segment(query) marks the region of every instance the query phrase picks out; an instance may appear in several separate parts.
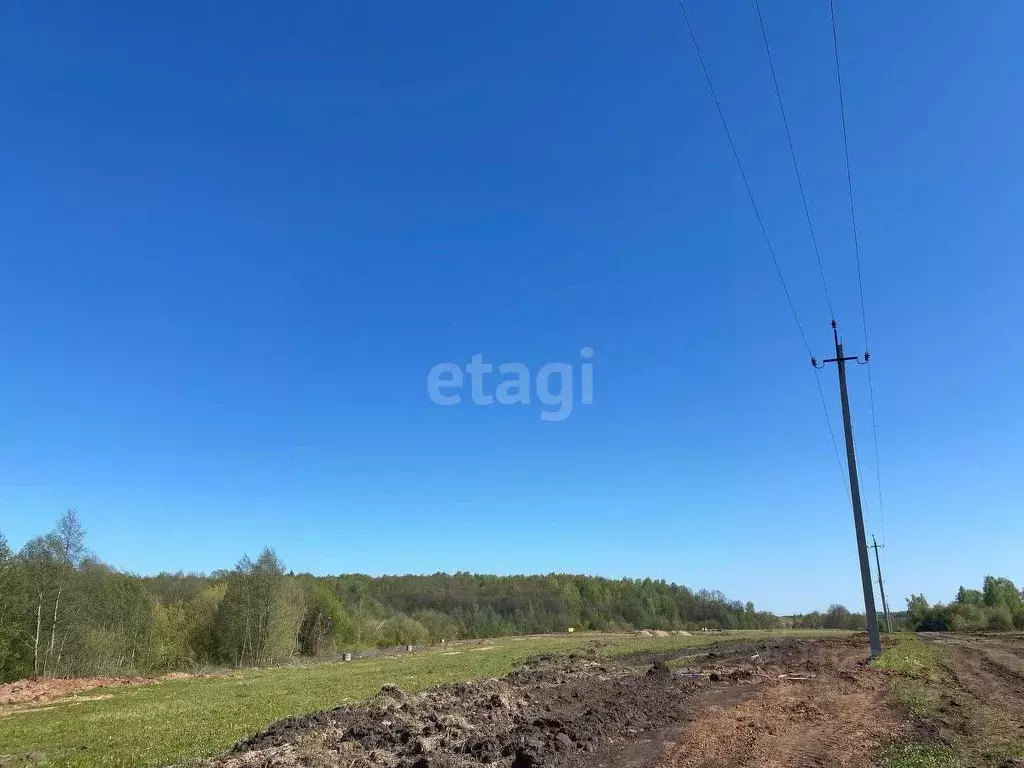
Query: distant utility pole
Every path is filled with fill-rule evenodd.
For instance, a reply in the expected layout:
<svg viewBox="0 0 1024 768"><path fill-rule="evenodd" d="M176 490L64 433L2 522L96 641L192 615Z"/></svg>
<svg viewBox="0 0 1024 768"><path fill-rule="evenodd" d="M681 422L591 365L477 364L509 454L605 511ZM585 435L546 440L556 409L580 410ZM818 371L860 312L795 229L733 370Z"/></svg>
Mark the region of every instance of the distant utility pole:
<svg viewBox="0 0 1024 768"><path fill-rule="evenodd" d="M843 351L843 346L839 340L836 321L832 320L832 326L836 353L836 357L824 360L820 367L814 357L810 361L815 368L823 368L825 363L837 363L838 372L852 503L861 573L871 657L876 659L881 653L881 648L865 533L848 395L846 373L846 362L851 360L861 363L857 356L845 357ZM866 351L864 362L868 361L869 357Z"/></svg>
<svg viewBox="0 0 1024 768"><path fill-rule="evenodd" d="M887 631L890 635L892 632L892 627L889 610L885 594L882 572L878 551L880 547L874 535L872 538L873 543L871 548L875 550L876 563L876 567L880 592L886 624Z"/></svg>

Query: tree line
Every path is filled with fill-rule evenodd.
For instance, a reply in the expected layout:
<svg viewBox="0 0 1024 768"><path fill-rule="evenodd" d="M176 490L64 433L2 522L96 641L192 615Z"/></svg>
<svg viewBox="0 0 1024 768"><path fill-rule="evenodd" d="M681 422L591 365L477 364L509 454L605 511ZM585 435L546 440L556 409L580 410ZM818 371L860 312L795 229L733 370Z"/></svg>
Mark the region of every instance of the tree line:
<svg viewBox="0 0 1024 768"><path fill-rule="evenodd" d="M795 629L830 629L860 631L866 631L866 618L864 613L853 613L844 606L837 604L832 604L824 614L817 611L792 617L789 625Z"/></svg>
<svg viewBox="0 0 1024 768"><path fill-rule="evenodd" d="M290 572L269 547L254 560L245 555L233 568L206 574L166 573L142 577L112 569L87 548L84 530L74 510L62 515L52 530L31 540L15 553L0 531L0 681L30 676L62 676L149 673L220 666L265 666L297 657L330 657L346 650L432 643L444 640L564 631L569 627L604 631L648 629L862 628L864 619L840 606L801 617L779 617L713 591L697 591L662 580L605 578L566 574L499 576L467 573L371 577L359 574L317 577Z"/></svg>
<svg viewBox="0 0 1024 768"><path fill-rule="evenodd" d="M919 631L997 631L1024 630L1024 594L1009 578L985 576L981 590L960 587L954 600L947 604L930 605L923 595L916 594L907 599L907 621L910 628Z"/></svg>

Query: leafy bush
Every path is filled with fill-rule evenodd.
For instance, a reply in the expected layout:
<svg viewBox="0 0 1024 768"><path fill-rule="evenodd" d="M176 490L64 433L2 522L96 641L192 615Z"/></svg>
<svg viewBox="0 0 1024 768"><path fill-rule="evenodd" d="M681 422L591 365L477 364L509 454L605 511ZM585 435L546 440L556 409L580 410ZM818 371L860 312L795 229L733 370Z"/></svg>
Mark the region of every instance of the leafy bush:
<svg viewBox="0 0 1024 768"><path fill-rule="evenodd" d="M990 608L988 612L987 629L994 631L1008 631L1014 629L1013 617L1008 607L1004 605L999 605Z"/></svg>
<svg viewBox="0 0 1024 768"><path fill-rule="evenodd" d="M376 631L374 640L377 647L391 647L409 644L414 645L422 645L428 643L430 639L430 633L424 626L417 621L407 616L399 614L379 625Z"/></svg>
<svg viewBox="0 0 1024 768"><path fill-rule="evenodd" d="M912 595L907 601L907 623L910 628L919 631L1007 631L1024 628L1024 595L1009 578L985 576L983 590L976 590L960 587L955 600L948 605L938 604L930 606L923 595Z"/></svg>

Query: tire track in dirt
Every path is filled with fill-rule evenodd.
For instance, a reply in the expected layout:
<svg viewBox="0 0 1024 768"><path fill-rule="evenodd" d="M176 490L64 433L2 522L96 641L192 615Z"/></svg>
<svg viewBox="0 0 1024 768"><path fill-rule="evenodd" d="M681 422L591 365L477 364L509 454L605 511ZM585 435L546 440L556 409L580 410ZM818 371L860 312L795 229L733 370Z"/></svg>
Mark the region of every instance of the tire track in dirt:
<svg viewBox="0 0 1024 768"><path fill-rule="evenodd" d="M971 765L1005 767L1024 766L1024 759L1011 755L1024 749L1024 643L1020 636L979 636L930 633L922 633L919 637L947 648L948 653L941 663L946 690L940 693L937 724L941 740L956 743Z"/></svg>

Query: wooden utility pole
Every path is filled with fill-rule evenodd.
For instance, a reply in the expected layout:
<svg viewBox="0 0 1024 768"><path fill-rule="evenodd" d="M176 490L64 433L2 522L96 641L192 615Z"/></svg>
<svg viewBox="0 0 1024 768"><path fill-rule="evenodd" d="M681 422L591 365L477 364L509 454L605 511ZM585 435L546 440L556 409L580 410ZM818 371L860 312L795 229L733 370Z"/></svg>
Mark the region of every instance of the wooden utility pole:
<svg viewBox="0 0 1024 768"><path fill-rule="evenodd" d="M820 367L813 357L811 361L813 366L823 368L825 363L837 363L838 372L852 503L863 591L871 657L876 659L881 653L881 648L864 526L862 507L847 387L846 370L847 361L861 362L857 356L844 356L842 343L839 341L836 321L832 320L832 326L836 357L824 360ZM866 352L864 363L869 360Z"/></svg>
<svg viewBox="0 0 1024 768"><path fill-rule="evenodd" d="M879 550L880 546L874 536L872 538L873 543L871 548L875 550L876 564L876 569L886 625L886 630L890 635L892 632L892 627L890 615L884 589L884 585L879 555Z"/></svg>

